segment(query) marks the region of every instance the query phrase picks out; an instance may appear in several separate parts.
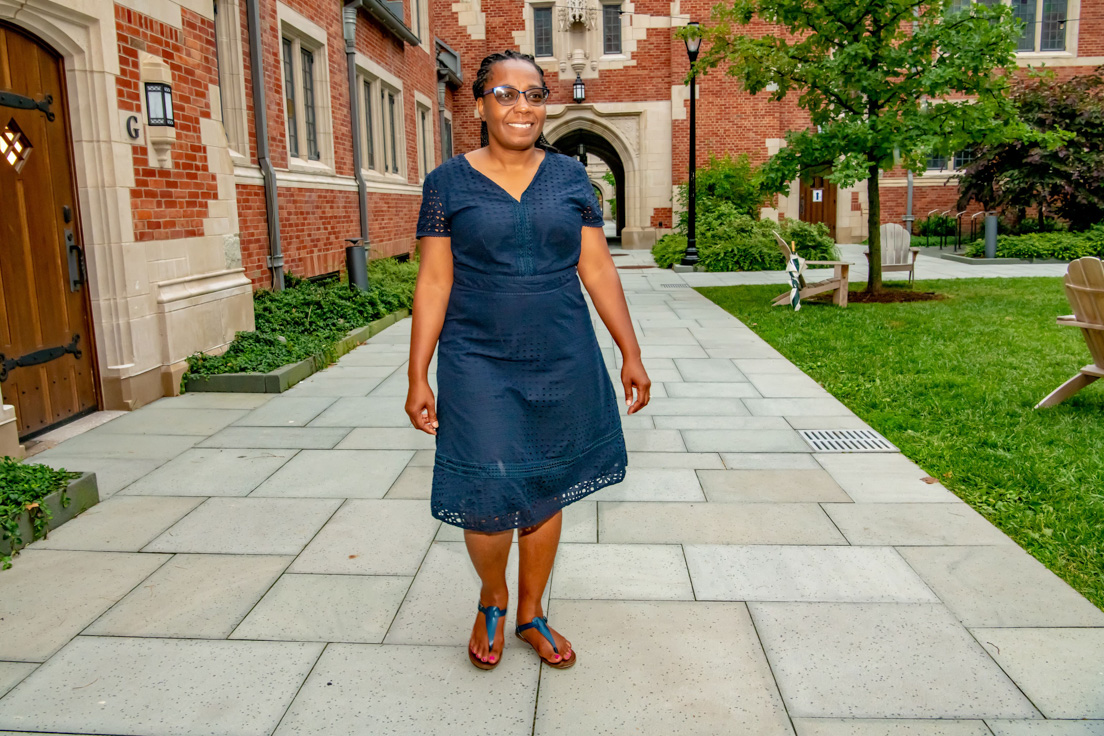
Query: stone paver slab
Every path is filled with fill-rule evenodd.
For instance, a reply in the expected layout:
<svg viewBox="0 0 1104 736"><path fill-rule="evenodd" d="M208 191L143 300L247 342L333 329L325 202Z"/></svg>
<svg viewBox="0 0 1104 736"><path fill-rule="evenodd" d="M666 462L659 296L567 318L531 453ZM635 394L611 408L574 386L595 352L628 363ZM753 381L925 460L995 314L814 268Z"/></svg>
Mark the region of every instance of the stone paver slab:
<svg viewBox="0 0 1104 736"><path fill-rule="evenodd" d="M334 403L337 399L330 397L306 397L300 398L280 396L247 414L234 424L238 426L265 426L278 427L305 426Z"/></svg>
<svg viewBox="0 0 1104 736"><path fill-rule="evenodd" d="M698 475L708 500L712 502L850 502L850 498L835 482L829 474L822 470L787 469L783 470L700 470Z"/></svg>
<svg viewBox="0 0 1104 736"><path fill-rule="evenodd" d="M937 597L893 548L837 546L787 546L685 545L685 552L697 600L861 602L940 602Z"/></svg>
<svg viewBox="0 0 1104 736"><path fill-rule="evenodd" d="M326 397L345 398L362 397L366 395L384 381L384 376L372 378L324 378L308 379L291 388L286 394L290 397Z"/></svg>
<svg viewBox="0 0 1104 736"><path fill-rule="evenodd" d="M647 545L641 544L623 545L602 543L597 545L562 544L558 551L550 586L551 596L555 598L629 600L693 600L693 592L681 547L677 545Z"/></svg>
<svg viewBox="0 0 1104 736"><path fill-rule="evenodd" d="M50 533L48 538L34 542L33 549L56 549L137 552L157 536L178 521L202 502L201 498L117 496L100 503Z"/></svg>
<svg viewBox="0 0 1104 736"><path fill-rule="evenodd" d="M337 402L312 421L310 427L399 427L411 428L411 422L405 411L405 396L373 396L364 398L356 397L345 398Z"/></svg>
<svg viewBox="0 0 1104 736"><path fill-rule="evenodd" d="M431 499L433 473L434 469L432 466L417 466L407 465L396 477L385 492L386 498L391 499L408 499L427 500Z"/></svg>
<svg viewBox="0 0 1104 736"><path fill-rule="evenodd" d="M1104 736L1104 720L1067 720L1063 721L1047 720L1007 720L987 719L986 723L994 736Z"/></svg>
<svg viewBox="0 0 1104 736"><path fill-rule="evenodd" d="M231 639L375 643L382 641L409 587L411 579L397 576L313 575L288 574L281 577L272 588L233 632Z"/></svg>
<svg viewBox="0 0 1104 736"><path fill-rule="evenodd" d="M532 731L539 670L534 659L504 656L501 665L485 673L468 664L462 646L395 646L363 644L336 644L328 647L277 730L275 736L348 736L352 734L382 734L472 736L492 734L528 734Z"/></svg>
<svg viewBox="0 0 1104 736"><path fill-rule="evenodd" d="M958 497L939 483L926 482L922 479L930 476L900 453L878 453L862 454L850 453L828 454L817 453L813 456L833 477L855 502L903 502L936 503L958 501Z"/></svg>
<svg viewBox="0 0 1104 736"><path fill-rule="evenodd" d="M158 734L186 736L201 733L217 736L266 736L272 732L321 652L323 644L303 643L183 640L80 636L0 701L0 728L115 734Z"/></svg>
<svg viewBox="0 0 1104 736"><path fill-rule="evenodd" d="M756 734L778 736L792 734L788 719L744 604L716 603L552 600L551 622L570 639L580 658L570 677L551 677L559 672L543 673L536 712L536 734L721 734Z"/></svg>
<svg viewBox="0 0 1104 736"><path fill-rule="evenodd" d="M751 602L748 606L791 717L884 718L1036 718L1039 713L951 613L939 604L911 603L855 603Z"/></svg>
<svg viewBox="0 0 1104 736"><path fill-rule="evenodd" d="M1104 719L1104 628L970 628L974 636L1047 718L1077 718Z"/></svg>
<svg viewBox="0 0 1104 736"><path fill-rule="evenodd" d="M35 662L44 661L101 614L146 578L169 558L164 555L135 554L106 552L82 552L28 549L22 552L12 567L0 576L0 660ZM17 724L9 724L3 727L24 727Z"/></svg>
<svg viewBox="0 0 1104 736"><path fill-rule="evenodd" d="M811 429L870 429L870 426L857 416L784 416L787 422L794 430Z"/></svg>
<svg viewBox="0 0 1104 736"><path fill-rule="evenodd" d="M167 552L229 554L297 555L343 502L336 499L214 498L210 498L143 549L147 552Z"/></svg>
<svg viewBox="0 0 1104 736"><path fill-rule="evenodd" d="M664 503L604 502L599 504L599 539L600 543L663 544L813 544L824 545L847 544L845 539L817 504L783 503L730 504L708 503Z"/></svg>
<svg viewBox="0 0 1104 736"><path fill-rule="evenodd" d="M749 416L744 404L745 400L736 398L653 398L645 408L640 411L651 416L669 415L687 415L708 416L713 415L736 416Z"/></svg>
<svg viewBox="0 0 1104 736"><path fill-rule="evenodd" d="M251 410L264 405L275 397L270 394L242 393L212 393L201 392L186 394L174 397L165 397L149 405L159 409L228 409Z"/></svg>
<svg viewBox="0 0 1104 736"><path fill-rule="evenodd" d="M686 429L681 431L688 451L705 452L811 453L811 449L794 430L787 429Z"/></svg>
<svg viewBox="0 0 1104 736"><path fill-rule="evenodd" d="M785 358L773 358L747 359L735 358L732 363L747 377L755 375L806 375L802 370Z"/></svg>
<svg viewBox="0 0 1104 736"><path fill-rule="evenodd" d="M1016 545L990 546L902 547L898 551L965 625L973 627L1040 627L1087 626L1104 627L1104 613L1031 555Z"/></svg>
<svg viewBox="0 0 1104 736"><path fill-rule="evenodd" d="M218 496L237 497L246 496L269 476L296 454L294 449L204 449L189 450L135 482L120 492L120 496Z"/></svg>
<svg viewBox="0 0 1104 736"><path fill-rule="evenodd" d="M140 460L64 455L57 451L50 451L33 456L25 461L29 464L44 464L52 467L83 472L92 472L96 474L97 487L101 501L106 500L128 485L151 472L164 463L166 459L148 460Z"/></svg>
<svg viewBox="0 0 1104 736"><path fill-rule="evenodd" d="M675 365L686 381L699 382L738 382L746 384L748 380L736 367L732 360L725 358L674 358Z"/></svg>
<svg viewBox="0 0 1104 736"><path fill-rule="evenodd" d="M280 427L229 427L201 442L199 447L227 448L333 449L350 431L346 428Z"/></svg>
<svg viewBox="0 0 1104 736"><path fill-rule="evenodd" d="M682 435L676 430L648 429L624 429L623 434L628 452L654 452L677 453L685 451Z"/></svg>
<svg viewBox="0 0 1104 736"><path fill-rule="evenodd" d="M319 532L291 566L289 572L370 575L414 576L441 522L431 516L428 502L413 500L349 500Z"/></svg>
<svg viewBox="0 0 1104 736"><path fill-rule="evenodd" d="M201 437L183 435L149 434L127 435L125 442L121 442L118 434L109 433L93 430L62 442L55 448L46 451L35 457L41 462L49 463L54 455L63 456L67 458L75 456L88 456L105 459L119 459L157 461L164 462L186 451L198 442Z"/></svg>
<svg viewBox="0 0 1104 736"><path fill-rule="evenodd" d="M604 488L588 496L588 500L599 501L705 501L705 496L694 470L688 469L633 468L630 461L623 481Z"/></svg>
<svg viewBox="0 0 1104 736"><path fill-rule="evenodd" d="M748 380L757 391L765 398L822 398L830 396L824 387L807 375L798 375L790 373L776 374L765 374L761 373L748 376Z"/></svg>
<svg viewBox="0 0 1104 736"><path fill-rule="evenodd" d="M36 669L37 665L32 663L16 662L0 662L0 698L9 691Z"/></svg>
<svg viewBox="0 0 1104 736"><path fill-rule="evenodd" d="M404 428L355 428L333 449L406 449L417 450L426 449L435 450L436 446L435 437L411 426ZM339 431L318 429L317 431Z"/></svg>
<svg viewBox="0 0 1104 736"><path fill-rule="evenodd" d="M463 542L433 542L385 639L385 644L442 645L462 647L468 643L477 614L477 605L481 584ZM512 635L513 616L516 612L519 549L516 543L511 545L506 571L506 580L510 596L503 664L509 659L525 659L516 655L531 649L529 645L518 640ZM453 663L460 669L471 669L461 647L451 656L461 658ZM547 612L549 591L546 585L544 607Z"/></svg>
<svg viewBox="0 0 1104 736"><path fill-rule="evenodd" d="M822 468L811 455L804 453L771 453L739 452L729 453L721 453L721 459L727 468L733 470L822 470Z"/></svg>
<svg viewBox="0 0 1104 736"><path fill-rule="evenodd" d="M794 718L793 722L797 736L885 736L889 734L896 736L993 736L983 720L864 719Z"/></svg>
<svg viewBox="0 0 1104 736"><path fill-rule="evenodd" d="M152 433L172 435L195 435L205 438L242 418L248 412L244 410L228 409L205 409L195 408L161 409L148 406L125 414L97 428L97 433L121 434L145 434Z"/></svg>
<svg viewBox="0 0 1104 736"><path fill-rule="evenodd" d="M724 465L718 453L662 452L636 451L628 450L628 468L691 469L723 469Z"/></svg>
<svg viewBox="0 0 1104 736"><path fill-rule="evenodd" d="M1015 543L976 511L962 501L952 503L859 503L847 504L825 503L822 507L852 545L994 545Z"/></svg>
<svg viewBox="0 0 1104 736"><path fill-rule="evenodd" d="M791 429L787 422L781 417L719 416L687 414L689 415L661 415L654 417L656 427L662 429L697 430L782 430L787 431Z"/></svg>
<svg viewBox="0 0 1104 736"><path fill-rule="evenodd" d="M302 450L270 476L251 493L250 497L345 498L382 498L414 454L409 450Z"/></svg>
<svg viewBox="0 0 1104 736"><path fill-rule="evenodd" d="M590 500L599 494L595 493L580 500L572 503L562 509L563 514L561 535L560 539L561 543L597 543L597 503ZM442 522L440 529L435 537L435 541L458 542L464 542L464 530L460 527ZM518 536L515 530L513 538L516 543Z"/></svg>
<svg viewBox="0 0 1104 736"><path fill-rule="evenodd" d="M222 639L228 636L292 561L293 557L238 555L200 555L178 554L91 625L84 633L99 635Z"/></svg>
<svg viewBox="0 0 1104 736"><path fill-rule="evenodd" d="M759 392L749 383L716 382L674 382L668 387L664 384L658 384L665 387L664 392L661 396L675 398L760 398ZM653 383L652 397L656 397L655 387L657 384Z"/></svg>
<svg viewBox="0 0 1104 736"><path fill-rule="evenodd" d="M764 398L758 399L752 398L743 400L752 416L836 416L845 417L852 416L852 412L844 405L834 398Z"/></svg>

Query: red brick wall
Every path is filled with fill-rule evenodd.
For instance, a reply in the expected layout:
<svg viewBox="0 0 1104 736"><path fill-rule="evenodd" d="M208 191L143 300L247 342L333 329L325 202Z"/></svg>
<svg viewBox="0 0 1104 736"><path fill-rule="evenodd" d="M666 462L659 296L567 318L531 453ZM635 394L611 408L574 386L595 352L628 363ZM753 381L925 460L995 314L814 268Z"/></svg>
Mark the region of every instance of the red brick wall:
<svg viewBox="0 0 1104 736"><path fill-rule="evenodd" d="M178 29L116 4L115 15L120 65L116 88L120 110L133 112L143 119L141 96L144 92L140 81L139 52L144 51L162 58L171 70L176 141L172 149L172 167L168 169L149 167L149 148L145 146L133 146L135 185L131 190L131 203L136 240L145 241L203 236L203 220L208 214L207 202L217 198L216 177L209 172L206 150L200 139L200 117L209 117L208 85L217 81L217 70L214 65L214 24L187 10L182 11L183 29Z"/></svg>

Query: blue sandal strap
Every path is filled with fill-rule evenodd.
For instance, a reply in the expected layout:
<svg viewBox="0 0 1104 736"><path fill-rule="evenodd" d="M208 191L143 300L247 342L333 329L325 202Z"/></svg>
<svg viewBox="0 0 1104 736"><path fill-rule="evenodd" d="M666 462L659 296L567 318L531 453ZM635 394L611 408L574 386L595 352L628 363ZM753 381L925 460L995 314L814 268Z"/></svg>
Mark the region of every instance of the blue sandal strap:
<svg viewBox="0 0 1104 736"><path fill-rule="evenodd" d="M506 608L499 608L493 605L484 607L482 604L477 603L478 611L484 613L488 636L488 648L493 648L493 643L495 639L498 619L505 615L507 610Z"/></svg>
<svg viewBox="0 0 1104 736"><path fill-rule="evenodd" d="M520 625L516 627L516 632L519 633L534 628L547 639L552 646L555 653L560 654L557 648L553 637L550 630L547 625L547 616L543 617L536 617L529 623Z"/></svg>

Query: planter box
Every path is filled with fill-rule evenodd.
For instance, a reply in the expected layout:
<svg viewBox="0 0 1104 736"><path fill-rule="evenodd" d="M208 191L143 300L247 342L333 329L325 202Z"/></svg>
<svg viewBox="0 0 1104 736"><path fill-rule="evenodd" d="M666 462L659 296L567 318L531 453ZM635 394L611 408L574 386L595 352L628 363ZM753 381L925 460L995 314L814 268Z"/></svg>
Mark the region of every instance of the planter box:
<svg viewBox="0 0 1104 736"><path fill-rule="evenodd" d="M1008 258L996 258L992 259L971 257L962 255L943 253L940 258L957 262L980 266L989 265L1032 264L1067 264L1070 262L1054 259L1030 259Z"/></svg>
<svg viewBox="0 0 1104 736"><path fill-rule="evenodd" d="M296 363L286 365L268 373L248 373L218 374L206 376L188 376L185 382L185 392L277 393L282 393L316 372L314 357ZM409 309L400 309L351 332L334 346L336 356L341 357L380 331L409 315Z"/></svg>
<svg viewBox="0 0 1104 736"><path fill-rule="evenodd" d="M85 473L70 482L65 491L71 501L67 507L61 508L61 491L57 491L45 497L40 503L51 512L51 517L47 524L47 530L51 531L100 502L95 473ZM28 512L24 512L19 523L20 535L25 545L31 543L33 536L33 526ZM0 554L11 554L12 540L0 540Z"/></svg>

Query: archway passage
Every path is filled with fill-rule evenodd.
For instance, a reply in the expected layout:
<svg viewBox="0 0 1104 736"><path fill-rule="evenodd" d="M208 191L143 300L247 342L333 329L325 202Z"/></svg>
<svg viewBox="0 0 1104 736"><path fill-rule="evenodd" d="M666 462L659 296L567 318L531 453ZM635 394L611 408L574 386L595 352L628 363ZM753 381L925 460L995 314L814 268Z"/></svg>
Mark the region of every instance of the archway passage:
<svg viewBox="0 0 1104 736"><path fill-rule="evenodd" d="M626 180L624 164L613 145L603 137L589 130L577 129L568 132L551 142L561 153L571 156L577 156L580 145L584 146L588 156L596 156L606 163L614 177L616 197L616 233L619 237L625 226L626 198Z"/></svg>
<svg viewBox="0 0 1104 736"><path fill-rule="evenodd" d="M0 363L3 400L15 407L19 437L24 440L58 424L98 408L94 352L84 262L77 217L75 179L69 151L71 145L61 61L53 51L19 29L0 22L0 128Z"/></svg>

